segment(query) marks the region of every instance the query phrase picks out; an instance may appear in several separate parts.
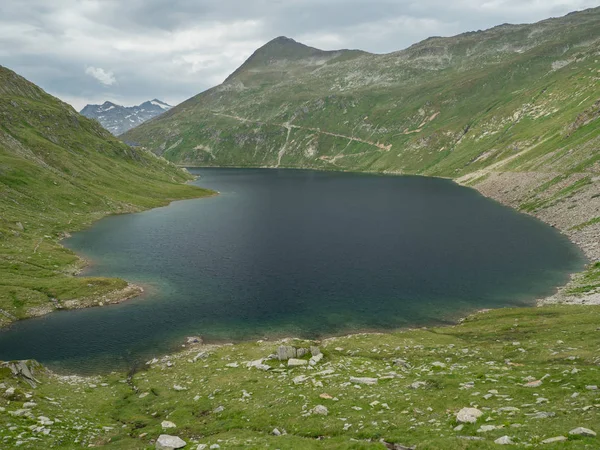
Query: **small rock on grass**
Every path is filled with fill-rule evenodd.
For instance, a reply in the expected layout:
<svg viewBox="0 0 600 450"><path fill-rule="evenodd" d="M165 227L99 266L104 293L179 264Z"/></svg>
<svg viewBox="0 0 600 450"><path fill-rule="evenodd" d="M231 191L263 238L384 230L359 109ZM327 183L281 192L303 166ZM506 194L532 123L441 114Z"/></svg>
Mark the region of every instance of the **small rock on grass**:
<svg viewBox="0 0 600 450"><path fill-rule="evenodd" d="M187 443L177 436L173 436L164 434L160 435L156 442L156 447L155 445L156 450L173 450L185 447Z"/></svg>
<svg viewBox="0 0 600 450"><path fill-rule="evenodd" d="M476 408L471 408L467 407L461 409L457 414L456 418L458 422L465 423L475 423L479 417L483 416L483 412Z"/></svg>
<svg viewBox="0 0 600 450"><path fill-rule="evenodd" d="M567 441L568 439L567 437L563 436L555 436L557 437L548 438L541 441L542 444L546 444L560 442Z"/></svg>
<svg viewBox="0 0 600 450"><path fill-rule="evenodd" d="M350 382L358 384L363 384L372 385L377 384L378 380L377 378L363 377L350 377Z"/></svg>
<svg viewBox="0 0 600 450"><path fill-rule="evenodd" d="M328 408L322 405L316 405L311 411L312 414L323 415L328 415Z"/></svg>
<svg viewBox="0 0 600 450"><path fill-rule="evenodd" d="M595 437L597 433L589 429L582 427L578 427L574 429L570 431L569 430L569 435L576 435L590 437Z"/></svg>
<svg viewBox="0 0 600 450"><path fill-rule="evenodd" d="M161 423L161 427L164 429L172 428L176 428L176 424L170 421L164 421Z"/></svg>
<svg viewBox="0 0 600 450"><path fill-rule="evenodd" d="M288 367L295 367L308 365L308 361L306 360L298 359L294 358L290 358L288 361Z"/></svg>
<svg viewBox="0 0 600 450"><path fill-rule="evenodd" d="M514 443L510 437L506 435L495 440L494 443L501 445L513 445Z"/></svg>

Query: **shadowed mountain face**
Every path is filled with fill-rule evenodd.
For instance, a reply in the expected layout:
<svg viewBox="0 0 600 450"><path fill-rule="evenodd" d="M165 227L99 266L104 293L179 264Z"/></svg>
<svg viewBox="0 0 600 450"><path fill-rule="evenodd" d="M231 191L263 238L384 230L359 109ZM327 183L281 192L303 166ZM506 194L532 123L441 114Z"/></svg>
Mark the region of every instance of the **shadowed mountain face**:
<svg viewBox="0 0 600 450"><path fill-rule="evenodd" d="M98 120L102 126L108 130L114 135L119 135L140 124L169 110L172 106L165 103L159 100L155 99L136 106L128 107L120 106L108 101L105 102L101 105L87 105L79 112L86 117Z"/></svg>
<svg viewBox="0 0 600 450"><path fill-rule="evenodd" d="M596 103L600 98L599 65L600 37L600 7L529 25L501 25L485 31L471 32L452 37L433 37L398 52L378 56L355 50L323 51L307 46L280 36L259 49L222 84L193 97L154 120L126 133L123 138L144 146L176 163L194 165L297 167L342 170L388 171L457 177L505 163L505 170L562 172L594 166L594 149L599 142ZM570 152L567 158L561 153L565 148Z"/></svg>

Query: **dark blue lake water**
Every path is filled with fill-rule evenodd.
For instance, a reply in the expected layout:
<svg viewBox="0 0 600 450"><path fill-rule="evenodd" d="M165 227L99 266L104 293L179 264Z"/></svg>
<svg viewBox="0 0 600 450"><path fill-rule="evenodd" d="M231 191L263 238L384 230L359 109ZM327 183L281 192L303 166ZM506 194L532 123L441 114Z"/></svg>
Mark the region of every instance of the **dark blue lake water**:
<svg viewBox="0 0 600 450"><path fill-rule="evenodd" d="M537 220L514 211L444 179L404 176L384 176L289 170L235 169L192 169L201 176L195 183L221 192L216 198L183 201L142 213L108 217L65 242L68 247L94 262L85 275L117 276L149 287L145 295L118 305L58 313L18 323L0 335L0 359L35 358L57 369L84 372L122 368L178 348L186 336L200 335L207 341L239 340L279 336L317 337L354 331L447 323L480 308L529 305L567 281L568 274L581 268L585 262L579 250L555 230Z"/></svg>

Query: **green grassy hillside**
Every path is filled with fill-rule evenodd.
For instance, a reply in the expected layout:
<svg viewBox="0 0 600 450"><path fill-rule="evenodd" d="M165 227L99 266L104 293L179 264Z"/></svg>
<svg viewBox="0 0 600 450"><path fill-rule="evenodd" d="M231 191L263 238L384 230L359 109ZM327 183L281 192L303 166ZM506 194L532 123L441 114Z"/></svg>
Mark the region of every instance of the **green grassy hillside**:
<svg viewBox="0 0 600 450"><path fill-rule="evenodd" d="M60 245L61 238L108 214L130 212L166 204L170 200L207 195L206 191L182 184L191 177L163 159L141 149L132 149L115 139L97 123L81 116L66 104L51 96L8 69L0 66L0 325L17 319L45 313L58 308L70 308L119 300L138 293L138 289L118 279L72 277L83 264L73 253Z"/></svg>
<svg viewBox="0 0 600 450"><path fill-rule="evenodd" d="M456 177L511 159L510 170L544 169L558 171L591 169L598 161L599 128L597 120L600 95L600 7L531 25L502 25L486 31L467 33L449 38L431 38L402 51L381 56L353 51L323 52L280 37L258 50L221 85L193 97L166 114L126 133L124 139L144 146L178 164L295 167L343 170L386 171ZM591 110L589 120L580 120L580 114ZM566 159L561 151L568 147L570 154Z"/></svg>

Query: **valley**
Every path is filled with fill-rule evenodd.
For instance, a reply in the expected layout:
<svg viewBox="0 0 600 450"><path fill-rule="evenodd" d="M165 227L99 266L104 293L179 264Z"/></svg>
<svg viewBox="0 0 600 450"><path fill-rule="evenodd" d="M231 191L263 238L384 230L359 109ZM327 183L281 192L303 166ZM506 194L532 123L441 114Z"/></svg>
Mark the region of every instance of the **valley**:
<svg viewBox="0 0 600 450"><path fill-rule="evenodd" d="M0 448L221 449L492 449L504 444L514 448L587 449L598 448L600 346L600 8L593 8L531 24L503 25L450 37L432 37L399 51L380 55L359 50L323 51L281 36L262 46L225 80L117 137L9 69L0 65L0 325L10 353L23 348L23 354L0 361ZM370 302L366 288L390 288L380 296L394 298L399 284L431 288L440 304L411 290L406 298L431 312L423 321L394 322L397 306L392 300L381 315ZM74 359L102 353L104 370L54 364L52 371L24 353L54 348L74 350ZM280 183L265 188L256 177L227 190L218 182L206 189L197 174L253 174L259 167ZM449 230L413 242L401 232L412 219L426 216ZM412 191L391 189L373 194L362 183L403 183L409 175L438 201L434 207ZM199 311L168 303L181 297L176 280L186 274L198 282L187 294L188 307L204 299ZM340 284L323 299L346 293L330 310L316 295L326 274ZM381 250L366 268L355 265L361 241ZM334 253L340 264L313 255L338 243L345 232L353 244ZM68 238L100 257L92 267L63 244ZM391 269L382 263L411 256L423 255L420 273L411 272L410 260ZM113 72L88 66L105 89L118 84ZM484 243L468 244L481 235L498 244L485 263L468 250L487 255ZM159 266L173 264L169 277L149 279L152 260ZM359 184L341 184L342 198L326 203L339 176ZM428 253L400 245L431 245L440 236L445 244ZM272 323L294 298L297 316ZM487 207L462 208L454 190ZM311 183L316 184L313 201L294 196ZM293 296L312 287L317 289L310 305ZM414 207L389 219L386 208L394 204ZM356 316L341 313L350 298L359 298ZM269 303L253 303L239 294L251 290ZM507 225L512 219L532 226L529 234ZM201 314L209 333L193 327L194 314ZM458 309L443 314L453 288ZM127 245L136 242L136 264L127 259ZM313 215L299 207L321 203L324 207ZM255 321L259 326L246 334L235 328ZM134 347L150 335L155 337L141 353ZM559 230L583 252L576 257ZM279 193L295 199L293 204L272 200ZM454 182L514 209L509 211ZM219 214L218 205L230 206L231 218ZM288 259L302 266L286 274ZM275 278L286 280L277 290L268 283ZM36 331L26 335L9 333L29 328ZM295 220L288 227L272 218ZM318 225L307 234L309 217ZM425 221L413 228L426 233ZM326 221L334 213L344 221ZM61 357L41 357L56 364ZM332 327L323 331L323 316ZM106 226L114 219L124 227Z"/></svg>

